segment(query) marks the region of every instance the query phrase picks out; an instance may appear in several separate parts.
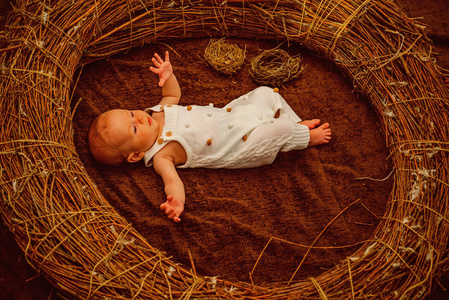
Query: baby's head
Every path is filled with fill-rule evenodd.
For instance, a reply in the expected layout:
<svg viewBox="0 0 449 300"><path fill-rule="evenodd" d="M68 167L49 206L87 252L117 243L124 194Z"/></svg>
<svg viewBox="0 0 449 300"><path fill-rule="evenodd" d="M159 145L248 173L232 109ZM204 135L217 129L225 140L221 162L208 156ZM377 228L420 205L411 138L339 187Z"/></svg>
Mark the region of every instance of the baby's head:
<svg viewBox="0 0 449 300"><path fill-rule="evenodd" d="M136 162L142 159L145 153L154 143L158 136L159 128L158 124L150 115L143 111L139 110L131 110L114 109L106 112L97 117L90 127L88 138L90 151L96 160L103 164L116 166L124 164L126 162Z"/></svg>

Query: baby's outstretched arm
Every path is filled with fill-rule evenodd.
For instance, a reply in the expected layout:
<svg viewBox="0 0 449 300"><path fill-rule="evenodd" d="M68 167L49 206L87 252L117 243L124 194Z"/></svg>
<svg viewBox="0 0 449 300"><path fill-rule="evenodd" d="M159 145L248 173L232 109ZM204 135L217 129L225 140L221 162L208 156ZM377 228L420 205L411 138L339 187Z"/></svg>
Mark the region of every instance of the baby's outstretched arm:
<svg viewBox="0 0 449 300"><path fill-rule="evenodd" d="M180 216L184 209L185 199L185 193L183 184L176 170L172 157L161 154L153 158L153 165L155 170L161 177L164 183L165 187L165 192L167 196L167 201L161 204L160 208L164 211L168 218L172 219L176 222L181 222Z"/></svg>

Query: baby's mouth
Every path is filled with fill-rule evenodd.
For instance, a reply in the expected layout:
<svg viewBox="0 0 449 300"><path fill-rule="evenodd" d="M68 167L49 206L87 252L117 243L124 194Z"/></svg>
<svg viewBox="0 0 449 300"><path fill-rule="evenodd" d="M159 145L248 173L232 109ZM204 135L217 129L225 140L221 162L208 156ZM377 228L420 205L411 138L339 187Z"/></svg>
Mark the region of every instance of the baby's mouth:
<svg viewBox="0 0 449 300"><path fill-rule="evenodd" d="M149 116L148 119L149 126L151 126L152 122L151 118Z"/></svg>

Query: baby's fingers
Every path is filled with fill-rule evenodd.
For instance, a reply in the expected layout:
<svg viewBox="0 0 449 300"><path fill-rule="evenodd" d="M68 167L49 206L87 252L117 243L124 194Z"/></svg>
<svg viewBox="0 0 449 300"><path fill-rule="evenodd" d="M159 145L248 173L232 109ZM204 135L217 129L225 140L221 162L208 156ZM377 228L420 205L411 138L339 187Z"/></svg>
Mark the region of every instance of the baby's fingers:
<svg viewBox="0 0 449 300"><path fill-rule="evenodd" d="M157 68L151 66L150 68L150 72L151 71L156 74L159 74L159 72Z"/></svg>
<svg viewBox="0 0 449 300"><path fill-rule="evenodd" d="M171 219L176 222L180 222L182 220L179 218L179 214L177 212L173 211L173 212L166 216L170 219Z"/></svg>
<svg viewBox="0 0 449 300"><path fill-rule="evenodd" d="M158 63L162 64L164 61L163 60L158 53L155 53L154 56L155 57L151 60L157 60Z"/></svg>
<svg viewBox="0 0 449 300"><path fill-rule="evenodd" d="M159 56L160 61L158 61L154 56L151 60L156 67L158 68L160 67L162 62L163 62L160 58Z"/></svg>
<svg viewBox="0 0 449 300"><path fill-rule="evenodd" d="M174 208L170 204L164 203L160 205L160 209L164 211L165 213L165 214L169 215L170 213L174 212Z"/></svg>
<svg viewBox="0 0 449 300"><path fill-rule="evenodd" d="M180 222L181 220L179 217L179 215L170 204L164 203L159 207L166 213L167 218L172 219L176 222Z"/></svg>

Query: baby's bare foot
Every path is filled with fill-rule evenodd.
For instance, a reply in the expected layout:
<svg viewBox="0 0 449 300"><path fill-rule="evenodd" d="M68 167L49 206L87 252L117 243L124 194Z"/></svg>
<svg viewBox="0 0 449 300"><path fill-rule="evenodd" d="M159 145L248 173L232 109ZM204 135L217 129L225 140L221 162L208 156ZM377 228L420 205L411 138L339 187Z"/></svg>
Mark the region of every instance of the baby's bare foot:
<svg viewBox="0 0 449 300"><path fill-rule="evenodd" d="M331 139L331 130L329 124L330 123L324 123L318 127L310 130L310 136L309 147L323 144L328 143Z"/></svg>
<svg viewBox="0 0 449 300"><path fill-rule="evenodd" d="M305 120L298 123L306 126L310 129L312 129L319 125L320 121L319 119L314 119L310 120Z"/></svg>

